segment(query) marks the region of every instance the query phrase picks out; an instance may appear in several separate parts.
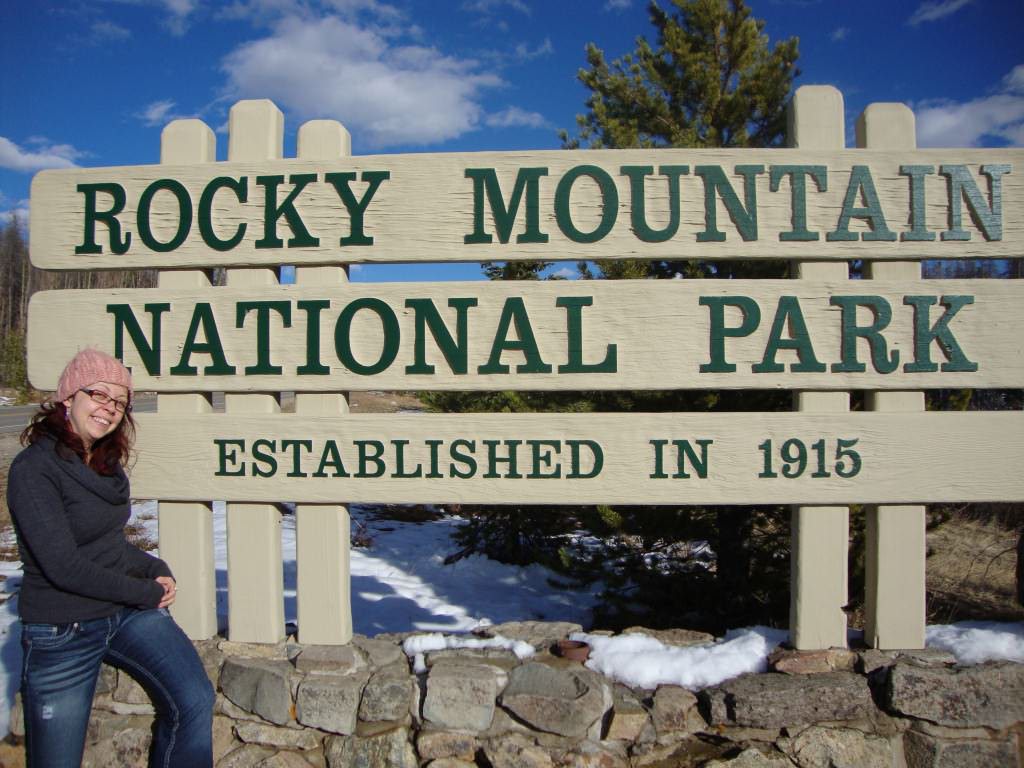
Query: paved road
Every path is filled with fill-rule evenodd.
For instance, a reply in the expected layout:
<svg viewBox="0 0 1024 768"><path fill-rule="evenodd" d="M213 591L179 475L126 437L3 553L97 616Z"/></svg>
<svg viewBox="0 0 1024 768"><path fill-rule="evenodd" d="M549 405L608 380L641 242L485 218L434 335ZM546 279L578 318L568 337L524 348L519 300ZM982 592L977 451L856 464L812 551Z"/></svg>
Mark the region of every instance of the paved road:
<svg viewBox="0 0 1024 768"><path fill-rule="evenodd" d="M0 434L16 434L21 432L27 424L37 409L37 405L21 405L15 406L0 407ZM134 409L139 412L151 412L155 410L156 396L151 394L141 394L136 398Z"/></svg>

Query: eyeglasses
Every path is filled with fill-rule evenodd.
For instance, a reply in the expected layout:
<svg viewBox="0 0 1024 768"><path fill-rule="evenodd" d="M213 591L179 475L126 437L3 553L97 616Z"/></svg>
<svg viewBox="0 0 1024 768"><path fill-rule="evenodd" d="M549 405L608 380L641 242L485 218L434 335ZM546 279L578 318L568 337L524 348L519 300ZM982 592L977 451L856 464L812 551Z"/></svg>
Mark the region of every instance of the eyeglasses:
<svg viewBox="0 0 1024 768"><path fill-rule="evenodd" d="M80 391L86 394L96 403L102 406L113 404L115 411L122 413L130 412L133 409L130 403L117 399L102 391L97 389L81 388Z"/></svg>

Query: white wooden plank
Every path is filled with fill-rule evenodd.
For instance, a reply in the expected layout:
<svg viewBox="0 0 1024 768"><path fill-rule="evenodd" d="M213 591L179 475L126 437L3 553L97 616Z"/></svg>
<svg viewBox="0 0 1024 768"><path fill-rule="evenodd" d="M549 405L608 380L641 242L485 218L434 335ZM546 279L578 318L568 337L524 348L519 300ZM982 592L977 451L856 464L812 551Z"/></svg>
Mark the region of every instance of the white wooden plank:
<svg viewBox="0 0 1024 768"><path fill-rule="evenodd" d="M558 151L364 156L333 161L239 159L209 167L196 165L44 170L33 179L31 196L30 239L33 264L48 269L304 264L352 262L642 258L657 259L796 258L819 259L992 258L1018 255L1024 247L1024 149L899 150L895 151L774 149L768 150L660 149L646 150ZM795 226L792 174L778 170L773 192L771 178L781 166L822 166L821 185L810 175L795 174L805 182L806 228ZM947 174L960 165L976 187L979 208L994 224L987 233L974 218L963 193L952 195ZM738 203L732 217L716 184L708 183L713 204L706 207L705 180L716 171L697 170L700 165L720 168ZM633 219L633 182L623 166L652 168L643 181L644 214ZM667 166L687 166L679 175L678 227L670 222L670 172L659 172ZM748 215L743 166L761 166L763 171L750 171L757 225L738 226ZM483 178L492 170L502 199L491 207ZM284 213L289 195L298 188L293 211L302 224L294 232ZM496 227L493 211L515 211L506 233ZM877 192L879 218L864 215L872 191ZM707 240L709 211L723 240ZM815 240L784 239L784 232L814 232ZM512 203L519 177L524 183L518 209ZM337 188L325 174L356 174L350 182L337 177ZM348 184L352 205L347 207L338 190ZM854 240L829 239L829 234L849 231ZM109 231L108 211L121 230L115 236ZM899 171L904 166L926 166L930 172ZM951 211L959 212L960 226L951 230ZM943 239L947 230L969 240ZM527 210L535 207L537 215L528 227ZM98 217L86 217L89 198ZM645 228L667 234L638 236ZM210 219L205 242L200 222ZM984 175L982 167L1008 166ZM926 230L934 240L914 240ZM871 239L891 231L893 240ZM532 173L535 189L524 181Z"/></svg>
<svg viewBox="0 0 1024 768"><path fill-rule="evenodd" d="M283 602L283 567L279 509L271 504L239 504L228 501L227 507L229 615L228 620L229 639L238 641L272 643L282 640L285 634ZM229 118L229 161L276 159L283 155L283 114L270 100L245 100L232 105ZM273 391L247 395L225 394L225 409L228 414L272 414L280 412L279 395ZM277 268L227 270L226 279L228 288L272 287L277 285Z"/></svg>
<svg viewBox="0 0 1024 768"><path fill-rule="evenodd" d="M294 414L181 416L139 415L138 461L132 476L134 492L141 497L330 503L340 498L355 502L493 502L679 504L851 503L924 503L936 501L1007 501L1024 499L1024 475L1017 470L1024 458L1024 412L875 413L855 412L830 414L790 413L632 414L347 415L338 417L301 417ZM680 470L674 441L688 441L693 454ZM705 460L703 473L695 462Z"/></svg>
<svg viewBox="0 0 1024 768"><path fill-rule="evenodd" d="M174 572L177 586L177 599L170 609L176 621L191 639L205 639L216 635L218 629L216 609L216 584L212 508L209 502L160 502L158 506L159 542L160 554ZM199 119L183 119L170 122L161 133L161 163L213 163L216 159L216 139L213 130ZM158 395L157 410L164 415L178 413L203 414L212 412L211 396L206 393L176 393ZM192 291L211 287L206 272L199 270L161 271L157 278L160 289L176 288Z"/></svg>
<svg viewBox="0 0 1024 768"><path fill-rule="evenodd" d="M921 505L871 505L866 508L865 553L865 640L871 647L893 649L924 648L926 640L926 508ZM906 105L897 103L873 103L867 107L857 121L857 143L859 147L874 149L914 149L916 145L915 115ZM887 412L925 411L925 397L922 391L868 392L866 405L869 409ZM922 270L920 261L878 261L865 263L865 276L876 280L921 278ZM892 589L898 583L901 589Z"/></svg>
<svg viewBox="0 0 1024 768"><path fill-rule="evenodd" d="M295 509L296 525L296 566L297 574L296 607L300 642L307 644L345 644L352 640L350 556L350 521L347 507L339 504L298 504ZM304 123L299 129L296 152L300 158L331 160L351 154L351 136L338 121L317 120ZM340 392L299 393L295 397L295 413L301 416L340 415L349 412L347 397ZM296 284L321 286L348 282L347 269L340 266L296 267Z"/></svg>
<svg viewBox="0 0 1024 768"><path fill-rule="evenodd" d="M892 390L943 387L1015 387L1024 382L1024 285L1019 281L678 281L556 281L537 283L333 284L177 290L56 291L36 293L30 302L28 332L29 378L38 389L54 389L64 362L83 346L94 346L116 354L117 312L137 319L145 347L152 344L154 316L160 319L161 339L152 375L129 328L122 331L124 356L140 390L310 391L519 389L523 390L741 388L845 389L867 388ZM941 296L970 296L945 324L974 370L942 370L949 363L937 340L926 344L935 371L915 370L915 307L906 296L933 296L922 340L947 312ZM892 316L881 333L887 347L878 360L896 361L894 369L874 361L864 337L854 343L863 371L843 370L842 334L844 301L849 322L867 329L876 321L867 304L855 309L852 296L880 296L874 305ZM467 325L465 372L446 359L427 321L419 323L409 300L429 300L455 343L459 310L448 301L462 300ZM184 354L198 304L208 304L230 373L214 371L202 322L193 336L198 351ZM259 326L264 321L269 333L268 359L281 373L245 373L259 364ZM516 346L523 331L510 321L522 314L536 343L537 366ZM802 336L791 321L803 318L813 355L802 362L791 341ZM714 370L711 339L714 328L724 329L721 359L736 371ZM572 338L580 340L579 372L567 373ZM283 302L261 321L258 310L241 302ZM430 374L417 364L416 336L423 340L422 362L434 369ZM338 333L348 348L343 364L336 342ZM579 332L570 331L570 312L578 312ZM306 346L313 336L320 340L312 360ZM766 357L776 327L777 354ZM494 349L507 372L490 365ZM302 309L300 302L322 302L319 310ZM168 309L147 311L145 306L166 304ZM760 368L765 363L777 363L783 370ZM389 353L386 337L397 344Z"/></svg>
<svg viewBox="0 0 1024 768"><path fill-rule="evenodd" d="M847 556L849 533L849 509L841 506L795 506L791 511L791 538L790 641L797 650L846 646L847 622L843 607L848 601L848 579ZM787 111L787 141L792 147L802 149L838 150L845 147L845 114L843 96L835 87L824 85L805 85L797 89ZM801 412L840 413L849 411L849 393L844 391L803 390L796 393L795 406ZM832 280L840 285L850 277L847 261L814 261L796 261L790 269L799 280Z"/></svg>

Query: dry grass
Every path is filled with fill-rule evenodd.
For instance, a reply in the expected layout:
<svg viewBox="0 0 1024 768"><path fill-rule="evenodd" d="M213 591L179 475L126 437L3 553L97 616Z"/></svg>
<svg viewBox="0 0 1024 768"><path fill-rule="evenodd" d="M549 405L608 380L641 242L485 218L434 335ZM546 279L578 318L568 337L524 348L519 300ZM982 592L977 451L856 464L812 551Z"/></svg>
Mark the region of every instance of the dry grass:
<svg viewBox="0 0 1024 768"><path fill-rule="evenodd" d="M1018 532L996 522L973 519L963 516L955 516L928 535L929 557L927 563L928 623L944 623L963 620L991 620L1014 621L1024 620L1024 607L1017 603L1015 575Z"/></svg>

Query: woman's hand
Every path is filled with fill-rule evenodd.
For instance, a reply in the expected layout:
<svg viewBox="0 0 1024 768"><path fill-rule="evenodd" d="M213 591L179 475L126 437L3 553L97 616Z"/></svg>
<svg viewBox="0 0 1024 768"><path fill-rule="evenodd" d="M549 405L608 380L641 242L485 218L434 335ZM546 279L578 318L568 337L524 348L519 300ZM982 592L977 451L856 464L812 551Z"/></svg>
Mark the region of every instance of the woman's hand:
<svg viewBox="0 0 1024 768"><path fill-rule="evenodd" d="M161 576L156 578L156 582L160 584L164 591L163 597L157 607L160 608L167 608L175 601L176 595L176 584L173 578L166 576Z"/></svg>

